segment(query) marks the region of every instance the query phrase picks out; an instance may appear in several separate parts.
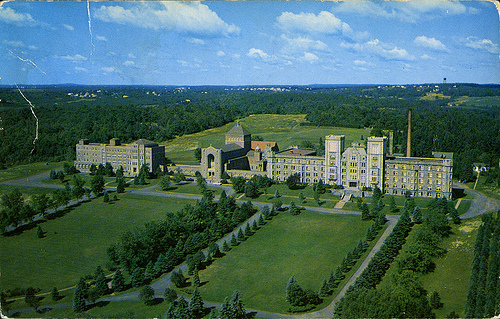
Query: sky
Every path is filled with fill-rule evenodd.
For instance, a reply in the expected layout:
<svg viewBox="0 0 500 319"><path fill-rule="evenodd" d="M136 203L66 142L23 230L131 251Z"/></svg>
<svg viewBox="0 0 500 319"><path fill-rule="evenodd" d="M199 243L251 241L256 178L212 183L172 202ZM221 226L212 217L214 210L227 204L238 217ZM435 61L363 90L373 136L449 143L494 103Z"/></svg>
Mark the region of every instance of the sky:
<svg viewBox="0 0 500 319"><path fill-rule="evenodd" d="M91 1L14 1L1 3L0 11L0 85L42 84L136 85L289 85L330 84L405 84L442 83L445 77L448 83L500 83L500 35L499 14L494 4L487 1L345 1L341 2L319 1L256 1L157 2L115 1L111 2Z"/></svg>

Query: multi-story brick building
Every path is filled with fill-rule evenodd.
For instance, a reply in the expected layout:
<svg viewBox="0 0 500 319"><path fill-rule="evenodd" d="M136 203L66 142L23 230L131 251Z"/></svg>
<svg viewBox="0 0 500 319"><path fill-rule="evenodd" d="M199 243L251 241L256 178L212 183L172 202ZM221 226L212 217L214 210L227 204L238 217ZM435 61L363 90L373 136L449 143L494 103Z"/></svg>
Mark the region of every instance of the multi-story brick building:
<svg viewBox="0 0 500 319"><path fill-rule="evenodd" d="M76 147L76 160L74 164L77 169L83 172L88 172L93 163L96 166L109 162L115 170L122 166L124 170L124 176L132 177L138 175L140 169L143 164L148 164L151 171L155 170L161 165L165 165L165 150L164 146L160 146L156 143L147 140L141 139L128 144L121 144L119 139L113 137L108 144L91 143L86 139L80 140Z"/></svg>

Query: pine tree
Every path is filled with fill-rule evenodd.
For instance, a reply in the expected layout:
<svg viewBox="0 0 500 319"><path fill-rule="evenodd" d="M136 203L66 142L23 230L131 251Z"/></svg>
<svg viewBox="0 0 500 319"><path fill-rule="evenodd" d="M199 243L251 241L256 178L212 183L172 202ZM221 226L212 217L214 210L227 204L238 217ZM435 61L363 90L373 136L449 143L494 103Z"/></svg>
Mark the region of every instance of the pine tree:
<svg viewBox="0 0 500 319"><path fill-rule="evenodd" d="M38 238L42 238L44 237L44 233L40 225L38 225L37 230L37 236Z"/></svg>
<svg viewBox="0 0 500 319"><path fill-rule="evenodd" d="M165 301L168 303L170 303L176 300L178 296L177 297L177 293L173 289L169 288L165 288L164 295Z"/></svg>
<svg viewBox="0 0 500 319"><path fill-rule="evenodd" d="M434 309L438 309L442 307L443 305L441 301L441 299L439 293L436 291L434 291L431 295L429 302L430 302L430 306Z"/></svg>
<svg viewBox="0 0 500 319"><path fill-rule="evenodd" d="M298 199L300 204L303 204L305 200L305 198L302 192L299 192Z"/></svg>
<svg viewBox="0 0 500 319"><path fill-rule="evenodd" d="M139 267L138 267L132 272L131 281L131 285L134 287L139 287L144 284L145 279L144 276L144 269Z"/></svg>
<svg viewBox="0 0 500 319"><path fill-rule="evenodd" d="M293 201L290 203L289 210L290 214L294 216L300 214L300 209L296 206L294 202Z"/></svg>
<svg viewBox="0 0 500 319"><path fill-rule="evenodd" d="M237 235L237 239L240 241L244 241L245 239L245 235L243 233L242 229L240 228Z"/></svg>
<svg viewBox="0 0 500 319"><path fill-rule="evenodd" d="M123 291L125 288L125 280L123 275L120 269L118 269L115 273L112 280L111 284L113 291L118 292Z"/></svg>
<svg viewBox="0 0 500 319"><path fill-rule="evenodd" d="M86 306L85 302L86 288L86 284L83 279L84 278L81 278L75 289L73 299L73 304L72 308L75 313L80 313L84 311L85 311Z"/></svg>
<svg viewBox="0 0 500 319"><path fill-rule="evenodd" d="M258 225L261 226L265 224L265 221L262 214L260 214L258 222Z"/></svg>
<svg viewBox="0 0 500 319"><path fill-rule="evenodd" d="M258 229L257 220L254 220L252 224L252 228L251 228L253 232L256 232Z"/></svg>
<svg viewBox="0 0 500 319"><path fill-rule="evenodd" d="M222 319L228 319L232 318L229 299L228 297L225 297L221 306L220 312L219 313L219 317Z"/></svg>
<svg viewBox="0 0 500 319"><path fill-rule="evenodd" d="M192 293L190 302L189 303L189 310L192 316L192 318L199 318L203 317L204 307L201 295L197 288L198 287L195 287Z"/></svg>
<svg viewBox="0 0 500 319"><path fill-rule="evenodd" d="M285 296L285 301L289 302L292 306L298 306L303 305L303 301L305 293L299 285L293 275L289 280L286 287Z"/></svg>
<svg viewBox="0 0 500 319"><path fill-rule="evenodd" d="M102 296L106 294L108 290L106 279L103 273L99 273L96 279L95 280L95 289L98 296L98 297Z"/></svg>
<svg viewBox="0 0 500 319"><path fill-rule="evenodd" d="M141 300L147 305L149 304L154 297L155 293L151 286L144 286L140 291L139 295L138 296L139 300Z"/></svg>
<svg viewBox="0 0 500 319"><path fill-rule="evenodd" d="M26 289L25 302L28 306L33 308L37 313L40 306L41 302L39 298L35 295L35 289L30 287L31 288Z"/></svg>
<svg viewBox="0 0 500 319"><path fill-rule="evenodd" d="M252 233L249 223L247 223L245 229L245 236L249 237L253 235L253 231Z"/></svg>
<svg viewBox="0 0 500 319"><path fill-rule="evenodd" d="M144 275L145 282L150 282L156 278L157 274L154 268L154 265L152 261L151 261L147 264Z"/></svg>
<svg viewBox="0 0 500 319"><path fill-rule="evenodd" d="M393 213L397 212L400 209L398 209L395 201L394 196L390 196L389 199L389 211Z"/></svg>
<svg viewBox="0 0 500 319"><path fill-rule="evenodd" d="M421 224L423 221L422 213L419 207L415 207L412 214L412 218L413 222L417 224Z"/></svg>
<svg viewBox="0 0 500 319"><path fill-rule="evenodd" d="M265 217L263 218L267 220L271 219L270 213L269 206L264 206L261 211L261 214Z"/></svg>
<svg viewBox="0 0 500 319"><path fill-rule="evenodd" d="M200 286L199 272L197 267L196 266L193 272L193 277L192 282L194 288L195 286L195 288Z"/></svg>
<svg viewBox="0 0 500 319"><path fill-rule="evenodd" d="M53 301L57 301L59 300L60 296L58 289L55 287L54 286L51 292L51 298Z"/></svg>
<svg viewBox="0 0 500 319"><path fill-rule="evenodd" d="M222 250L226 252L230 251L230 248L226 241L224 240L222 248Z"/></svg>
<svg viewBox="0 0 500 319"><path fill-rule="evenodd" d="M109 201L109 196L108 192L105 192L103 198L103 202L108 203Z"/></svg>
<svg viewBox="0 0 500 319"><path fill-rule="evenodd" d="M244 308L243 302L241 301L240 296L238 291L234 291L230 302L230 310L232 317L230 318L245 318L246 316L246 312Z"/></svg>
<svg viewBox="0 0 500 319"><path fill-rule="evenodd" d="M237 238L235 236L233 232L232 237L230 243L232 246L237 246L238 244Z"/></svg>
<svg viewBox="0 0 500 319"><path fill-rule="evenodd" d="M186 279L183 274L181 269L180 268L177 272L173 272L170 279L173 284L178 288L182 288L185 284Z"/></svg>
<svg viewBox="0 0 500 319"><path fill-rule="evenodd" d="M323 281L320 287L319 292L319 296L324 297L326 297L330 292L330 288L328 283L327 280L323 280Z"/></svg>
<svg viewBox="0 0 500 319"><path fill-rule="evenodd" d="M281 195L280 196L279 192L277 188L274 195L274 198L279 198Z"/></svg>
<svg viewBox="0 0 500 319"><path fill-rule="evenodd" d="M125 182L123 177L119 178L118 177L117 187L116 189L118 193L124 193L125 191Z"/></svg>

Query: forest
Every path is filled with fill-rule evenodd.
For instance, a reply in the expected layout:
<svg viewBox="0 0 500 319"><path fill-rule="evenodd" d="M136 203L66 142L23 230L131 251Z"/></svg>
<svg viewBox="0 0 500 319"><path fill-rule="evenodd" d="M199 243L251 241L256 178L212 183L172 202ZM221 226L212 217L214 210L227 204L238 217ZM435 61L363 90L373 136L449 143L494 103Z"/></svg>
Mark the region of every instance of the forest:
<svg viewBox="0 0 500 319"><path fill-rule="evenodd" d="M281 87L279 91L269 87L216 87L78 86L0 87L0 169L28 162L74 160L75 155L74 146L81 138L103 143L116 136L126 143L141 138L162 142L183 135L223 125L251 114L307 114L308 125L320 126L363 127L372 129L372 135L381 135L388 131L394 131L396 152L403 153L406 148L407 111L411 108L413 113L412 130L412 156L430 156L432 151L454 152L454 176L464 180L473 179L471 168L473 162L483 162L495 167L500 155L500 85L450 84L435 85L391 86L339 86ZM23 97L20 92L34 105L33 113L28 102ZM34 113L38 119L38 135L36 140L36 122Z"/></svg>

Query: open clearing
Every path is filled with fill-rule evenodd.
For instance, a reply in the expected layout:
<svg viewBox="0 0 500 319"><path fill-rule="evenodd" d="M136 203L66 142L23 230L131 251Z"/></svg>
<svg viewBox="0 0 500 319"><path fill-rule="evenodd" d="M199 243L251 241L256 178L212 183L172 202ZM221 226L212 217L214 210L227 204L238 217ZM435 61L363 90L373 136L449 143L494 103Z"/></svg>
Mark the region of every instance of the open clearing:
<svg viewBox="0 0 500 319"><path fill-rule="evenodd" d="M0 283L0 291L17 287L25 288L30 286L41 288L43 292L48 292L55 286L60 289L74 285L80 277L89 274L93 274L98 265L104 266L106 259L106 249L112 243L118 241L123 232L136 226L142 226L145 222L155 220L162 220L166 212L175 212L191 201L180 199L157 197L149 197L126 194L119 194L116 202L104 203L101 197L72 208L63 216L40 224L45 234L44 238L38 239L36 233L36 227L13 236L0 237L0 268L2 272L2 279Z"/></svg>
<svg viewBox="0 0 500 319"><path fill-rule="evenodd" d="M335 270L347 253L355 247L359 240L363 239L367 228L371 225L372 221L361 221L360 216L342 215L332 215L303 211L299 216L292 216L285 212L281 212L243 243L235 247L222 258L217 260L205 270L200 271L200 280L207 283L201 287L200 292L205 300L221 303L226 296L230 296L234 290L240 291L245 307L272 312L285 313L290 305L284 301L286 284L291 276L295 276L301 287L317 291L324 278L328 278L330 271ZM331 301L333 297L327 299L319 307L324 307Z"/></svg>
<svg viewBox="0 0 500 319"><path fill-rule="evenodd" d="M293 145L298 145L303 141L308 140L316 144L323 138L327 135L345 135L346 139L346 147L353 141L368 137L370 131L365 129L344 128L324 126L323 127L311 126L302 126L301 123L306 123L305 114L293 115L257 114L239 120L239 123L249 132L254 136L259 135L266 141L273 141L277 142L280 150L284 150ZM175 163L182 164L190 164L194 165L198 164L194 156L194 151L197 147L204 148L212 145L217 147L224 144L224 136L236 123L232 122L221 127L207 130L193 134L185 135L168 142L160 143L161 145L165 145L166 156Z"/></svg>

